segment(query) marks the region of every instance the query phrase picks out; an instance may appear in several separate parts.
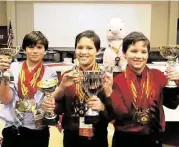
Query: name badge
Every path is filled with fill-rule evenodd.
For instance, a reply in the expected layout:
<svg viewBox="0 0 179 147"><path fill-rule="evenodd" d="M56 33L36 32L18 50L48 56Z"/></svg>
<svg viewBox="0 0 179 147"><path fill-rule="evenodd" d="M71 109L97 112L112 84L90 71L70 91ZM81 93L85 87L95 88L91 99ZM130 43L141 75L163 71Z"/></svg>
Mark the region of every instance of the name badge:
<svg viewBox="0 0 179 147"><path fill-rule="evenodd" d="M93 128L92 124L85 124L85 122L84 117L80 117L79 120L79 134L80 136L91 137L93 136Z"/></svg>

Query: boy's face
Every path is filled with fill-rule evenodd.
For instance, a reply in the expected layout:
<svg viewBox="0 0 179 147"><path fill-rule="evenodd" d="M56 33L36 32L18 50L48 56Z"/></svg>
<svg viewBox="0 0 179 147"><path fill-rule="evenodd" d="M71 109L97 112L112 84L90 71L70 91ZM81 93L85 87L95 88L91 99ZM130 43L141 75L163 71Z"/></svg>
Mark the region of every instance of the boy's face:
<svg viewBox="0 0 179 147"><path fill-rule="evenodd" d="M27 60L33 63L38 63L42 61L44 57L45 53L45 49L44 45L40 44L36 44L36 46L32 47L26 47L25 54L26 54Z"/></svg>
<svg viewBox="0 0 179 147"><path fill-rule="evenodd" d="M79 62L80 66L88 67L89 66L93 64L95 60L97 54L97 50L94 44L94 43L93 39L85 37L83 37L78 41L76 49L76 56Z"/></svg>
<svg viewBox="0 0 179 147"><path fill-rule="evenodd" d="M145 42L143 41L140 41L136 42L136 43L129 46L126 53L125 54L126 59L130 68L132 69L137 73L141 73L143 70L147 62L149 53L148 52L147 46Z"/></svg>

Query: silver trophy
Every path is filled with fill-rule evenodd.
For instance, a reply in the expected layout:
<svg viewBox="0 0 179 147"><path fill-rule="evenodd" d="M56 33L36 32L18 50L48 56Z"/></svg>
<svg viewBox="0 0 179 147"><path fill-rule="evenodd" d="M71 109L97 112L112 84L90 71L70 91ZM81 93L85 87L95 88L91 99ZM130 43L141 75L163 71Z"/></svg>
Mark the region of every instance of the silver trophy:
<svg viewBox="0 0 179 147"><path fill-rule="evenodd" d="M169 80L168 81L166 85L163 89L163 98L165 105L170 104L171 104L172 101L172 100L175 101L178 99L179 89L176 84L175 81ZM160 52L161 56L162 56L166 59L168 59L167 64L167 66L175 66L175 62L179 54L179 45L166 45L168 46L164 46L160 47ZM177 106L173 105L173 109L175 109L175 107ZM171 105L169 106L171 109Z"/></svg>
<svg viewBox="0 0 179 147"><path fill-rule="evenodd" d="M39 89L40 90L44 93L48 100L49 98L49 100L52 99L51 95L53 91L54 93L57 84L57 80L53 79L47 79L49 80L44 80L40 81L37 85ZM53 112L54 113L45 113L44 125L56 125L57 123L56 119L57 115Z"/></svg>
<svg viewBox="0 0 179 147"><path fill-rule="evenodd" d="M167 66L175 66L175 61L179 54L179 45L167 45L169 46L164 46L160 47L160 52L161 56L162 56L166 59L168 59L167 64ZM166 86L166 87L170 88L174 88L177 87L176 83L173 81L169 80Z"/></svg>
<svg viewBox="0 0 179 147"><path fill-rule="evenodd" d="M103 81L104 71L84 71L83 74L83 80L82 85L85 92L88 96L89 98L94 95L98 95L98 94L103 88ZM91 109L92 108L88 108L88 109L85 114L85 123L88 124L92 124L96 122L99 118L99 112Z"/></svg>
<svg viewBox="0 0 179 147"><path fill-rule="evenodd" d="M10 48L0 48L0 63L2 63L6 61L7 63L11 63L13 58L15 57L20 50L20 47L12 47ZM0 81L5 80L3 81L8 81L13 80L13 76L10 75L12 74L8 71L6 70L4 71L0 71Z"/></svg>

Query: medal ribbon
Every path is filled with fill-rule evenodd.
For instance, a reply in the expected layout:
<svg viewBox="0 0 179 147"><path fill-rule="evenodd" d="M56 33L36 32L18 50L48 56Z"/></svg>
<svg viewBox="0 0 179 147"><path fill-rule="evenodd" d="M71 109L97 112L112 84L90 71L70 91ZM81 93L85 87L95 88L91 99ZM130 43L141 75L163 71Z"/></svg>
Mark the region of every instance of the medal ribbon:
<svg viewBox="0 0 179 147"><path fill-rule="evenodd" d="M137 80L137 76L135 74L128 65L126 68L125 75L127 82L128 85L131 90L133 97L132 99L134 107L137 109L141 108L145 108L144 109L148 107L148 101L151 99L152 93L153 92L151 86L152 88L152 80L151 76L152 76L150 72L149 71L148 67L145 67L145 68L142 74L142 78L140 82Z"/></svg>
<svg viewBox="0 0 179 147"><path fill-rule="evenodd" d="M27 65L27 61L23 62L21 70L19 74L18 81L18 94L19 98L22 98L29 99L33 98L38 89L37 87L37 83L41 80L44 74L44 65L41 63L40 63L30 72Z"/></svg>

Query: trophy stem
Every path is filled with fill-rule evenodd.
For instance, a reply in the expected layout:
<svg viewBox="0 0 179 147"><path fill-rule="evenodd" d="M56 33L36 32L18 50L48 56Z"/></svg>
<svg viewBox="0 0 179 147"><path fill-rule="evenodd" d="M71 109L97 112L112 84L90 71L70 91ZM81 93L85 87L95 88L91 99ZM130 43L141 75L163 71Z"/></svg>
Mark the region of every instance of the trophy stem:
<svg viewBox="0 0 179 147"><path fill-rule="evenodd" d="M96 116L100 114L99 113L98 111L95 111L90 108L89 108L87 112L86 111L86 115Z"/></svg>
<svg viewBox="0 0 179 147"><path fill-rule="evenodd" d="M57 115L53 112L51 113L45 113L45 118L50 120L51 119L57 118L56 117ZM47 91L44 92L46 97L48 98L46 99L52 100L51 93L49 92L45 92Z"/></svg>
<svg viewBox="0 0 179 147"><path fill-rule="evenodd" d="M173 88L177 87L176 83L172 80L168 80L167 85L165 87L169 88ZM168 66L175 66L175 62L176 64L175 59L177 58L170 58L170 60L169 58L167 62Z"/></svg>
<svg viewBox="0 0 179 147"><path fill-rule="evenodd" d="M164 87L173 88L177 87L176 83L173 81L168 81L167 85Z"/></svg>
<svg viewBox="0 0 179 147"><path fill-rule="evenodd" d="M89 108L84 117L85 117L84 121L85 119L85 124L93 124L99 121L99 112L91 109L92 108Z"/></svg>

